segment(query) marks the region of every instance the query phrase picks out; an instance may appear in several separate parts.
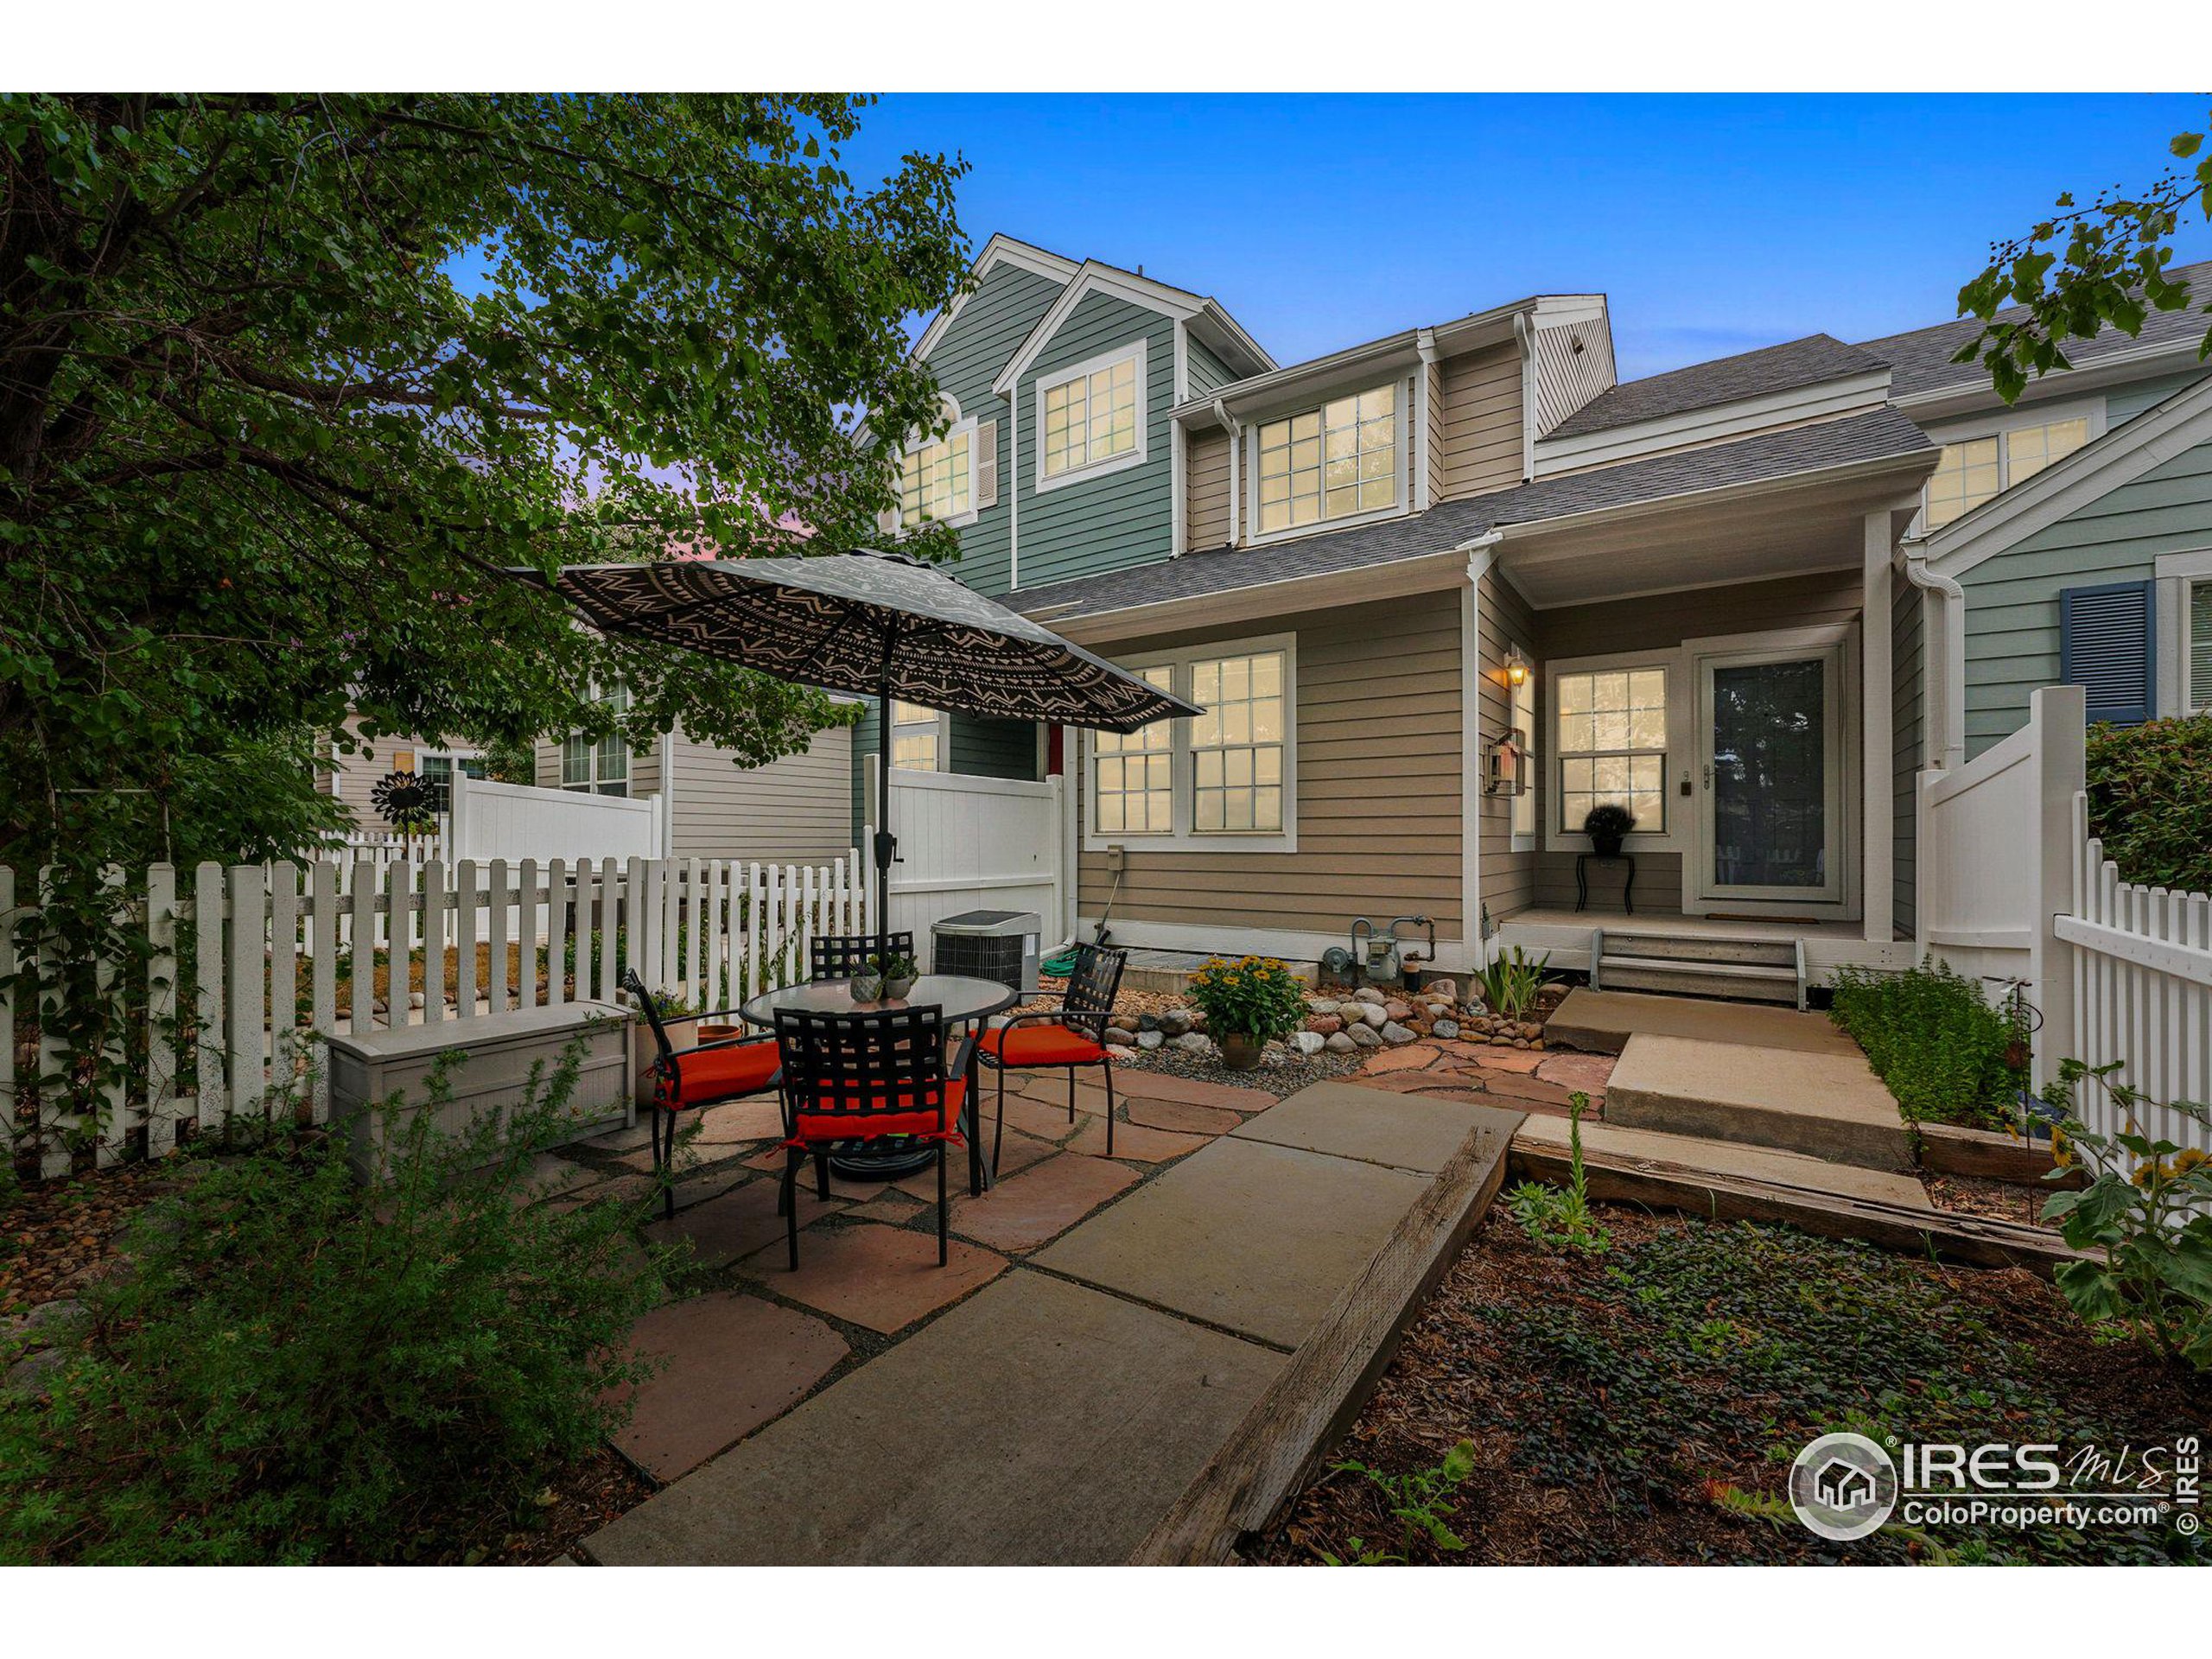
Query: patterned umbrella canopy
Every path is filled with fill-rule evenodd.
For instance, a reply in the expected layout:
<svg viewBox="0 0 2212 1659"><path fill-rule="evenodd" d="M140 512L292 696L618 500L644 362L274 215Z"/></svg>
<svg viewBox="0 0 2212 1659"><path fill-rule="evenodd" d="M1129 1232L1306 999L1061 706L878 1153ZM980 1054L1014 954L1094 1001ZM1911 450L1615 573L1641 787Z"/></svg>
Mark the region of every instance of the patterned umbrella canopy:
<svg viewBox="0 0 2212 1659"><path fill-rule="evenodd" d="M944 571L902 554L867 551L810 556L571 566L558 572L557 588L601 629L639 634L825 690L891 696L937 709L1128 733L1163 718L1192 715L1202 711L1070 643L1030 620L976 594Z"/></svg>

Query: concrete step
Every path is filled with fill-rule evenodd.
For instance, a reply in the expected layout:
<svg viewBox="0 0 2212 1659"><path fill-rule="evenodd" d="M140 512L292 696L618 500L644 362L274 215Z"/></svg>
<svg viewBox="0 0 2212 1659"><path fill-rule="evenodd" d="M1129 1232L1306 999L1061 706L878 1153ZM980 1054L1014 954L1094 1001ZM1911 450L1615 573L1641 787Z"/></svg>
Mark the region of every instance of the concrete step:
<svg viewBox="0 0 2212 1659"><path fill-rule="evenodd" d="M1618 959L1608 952L1601 960L1597 975L1604 989L1747 1001L1796 1007L1797 987L1795 971L1729 963L1680 963L1641 958Z"/></svg>
<svg viewBox="0 0 2212 1659"><path fill-rule="evenodd" d="M1789 938L1735 938L1702 934L1687 934L1606 928L1603 941L1605 960L1618 957L1693 963L1757 963L1796 971L1796 942Z"/></svg>
<svg viewBox="0 0 2212 1659"><path fill-rule="evenodd" d="M1639 1033L1630 1038L1606 1086L1605 1121L1616 1126L1758 1146L1873 1169L1904 1170L1911 1166L1909 1141L1896 1103L1860 1055L1808 1052Z"/></svg>
<svg viewBox="0 0 2212 1659"><path fill-rule="evenodd" d="M1728 1141L1640 1129L1613 1122L1585 1121L1581 1129L1585 1160L1616 1159L1645 1160L1708 1175L1753 1181L1791 1192L1857 1198L1921 1210L1933 1209L1921 1182L1914 1176ZM1569 1123L1565 1118L1531 1114L1515 1135L1515 1145L1539 1147L1564 1155L1569 1145Z"/></svg>
<svg viewBox="0 0 2212 1659"><path fill-rule="evenodd" d="M1854 1057L1861 1052L1853 1040L1823 1015L1764 1006L1706 1001L1611 989L1596 990L1579 987L1573 990L1545 1027L1548 1042L1591 1052L1618 1053L1637 1032Z"/></svg>

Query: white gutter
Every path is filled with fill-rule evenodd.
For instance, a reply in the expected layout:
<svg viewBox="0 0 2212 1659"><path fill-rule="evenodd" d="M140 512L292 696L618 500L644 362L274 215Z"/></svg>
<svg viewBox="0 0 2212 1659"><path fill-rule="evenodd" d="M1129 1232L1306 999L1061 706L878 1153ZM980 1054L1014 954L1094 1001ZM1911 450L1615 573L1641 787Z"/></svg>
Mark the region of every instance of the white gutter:
<svg viewBox="0 0 2212 1659"><path fill-rule="evenodd" d="M1481 813L1484 787L1480 710L1482 683L1480 581L1496 560L1502 535L1493 528L1451 550L1466 559L1460 594L1461 797L1461 938L1471 971L1487 965L1481 925Z"/></svg>
<svg viewBox="0 0 2212 1659"><path fill-rule="evenodd" d="M1939 764L1947 773L1964 765L1966 760L1964 730L1966 615L1964 590L1956 580L1929 566L1924 542L1904 544L1904 573L1910 585L1937 595L1941 696L1931 701L1938 712Z"/></svg>

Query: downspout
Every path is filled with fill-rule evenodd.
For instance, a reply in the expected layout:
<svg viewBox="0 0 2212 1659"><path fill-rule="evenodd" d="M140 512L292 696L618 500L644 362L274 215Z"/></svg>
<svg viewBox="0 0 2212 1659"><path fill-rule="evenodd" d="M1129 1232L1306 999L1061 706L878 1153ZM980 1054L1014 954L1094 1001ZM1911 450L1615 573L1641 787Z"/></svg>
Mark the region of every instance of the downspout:
<svg viewBox="0 0 2212 1659"><path fill-rule="evenodd" d="M1019 588L1019 502L1021 487L1020 456L1019 439L1020 406L1018 385L1007 400L1009 410L1009 567L1008 587L1010 591Z"/></svg>
<svg viewBox="0 0 2212 1659"><path fill-rule="evenodd" d="M1228 431L1230 443L1229 544L1233 547L1242 544L1241 513L1242 501L1241 463L1241 434L1235 420L1229 413L1223 399L1217 397L1211 404L1216 416Z"/></svg>
<svg viewBox="0 0 2212 1659"><path fill-rule="evenodd" d="M1965 683L1966 595L1959 582L1929 565L1923 543L1907 543L1902 549L1907 580L1913 587L1938 595L1941 680L1941 697L1936 700L1941 738L1938 765L1947 772L1957 770L1966 760L1964 726Z"/></svg>

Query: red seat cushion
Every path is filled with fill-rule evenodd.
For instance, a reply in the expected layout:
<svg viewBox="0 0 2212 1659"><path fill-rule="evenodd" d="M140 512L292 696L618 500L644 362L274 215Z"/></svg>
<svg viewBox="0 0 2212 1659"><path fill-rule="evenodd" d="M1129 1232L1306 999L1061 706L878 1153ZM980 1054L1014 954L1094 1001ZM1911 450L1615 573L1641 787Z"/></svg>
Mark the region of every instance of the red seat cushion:
<svg viewBox="0 0 2212 1659"><path fill-rule="evenodd" d="M1106 1058L1105 1048L1085 1034L1062 1025L1033 1023L996 1028L984 1033L978 1046L982 1052L1008 1066L1060 1066L1096 1063Z"/></svg>
<svg viewBox="0 0 2212 1659"><path fill-rule="evenodd" d="M942 1134L953 1127L963 1108L966 1080L955 1077L945 1082L941 1110L934 1111L926 1105L907 1110L872 1109L868 1113L808 1111L803 1103L797 1114L797 1138L802 1141L867 1139L885 1135ZM912 1096L900 1095L895 1104L912 1108Z"/></svg>
<svg viewBox="0 0 2212 1659"><path fill-rule="evenodd" d="M772 1041L759 1041L727 1047L679 1052L677 1057L677 1084L664 1094L664 1104L673 1109L685 1109L760 1092L770 1085L781 1062L777 1045Z"/></svg>

